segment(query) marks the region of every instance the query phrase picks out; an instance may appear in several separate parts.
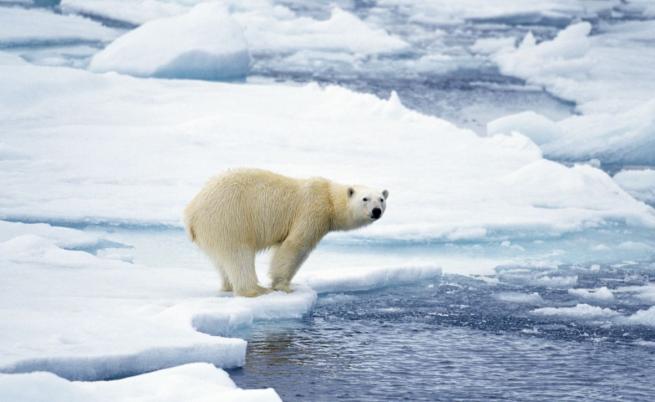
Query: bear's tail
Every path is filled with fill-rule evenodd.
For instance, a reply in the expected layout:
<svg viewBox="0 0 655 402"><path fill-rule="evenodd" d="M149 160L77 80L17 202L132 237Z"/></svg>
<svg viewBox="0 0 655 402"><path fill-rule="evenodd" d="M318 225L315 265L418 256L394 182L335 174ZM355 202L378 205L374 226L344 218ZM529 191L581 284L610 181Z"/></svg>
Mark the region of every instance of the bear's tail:
<svg viewBox="0 0 655 402"><path fill-rule="evenodd" d="M189 225L189 226L186 227L187 231L187 233L192 242L195 242L196 238L196 236L193 227Z"/></svg>
<svg viewBox="0 0 655 402"><path fill-rule="evenodd" d="M196 239L196 235L192 225L192 221L191 217L188 213L184 213L184 224L186 232L188 236L193 243Z"/></svg>

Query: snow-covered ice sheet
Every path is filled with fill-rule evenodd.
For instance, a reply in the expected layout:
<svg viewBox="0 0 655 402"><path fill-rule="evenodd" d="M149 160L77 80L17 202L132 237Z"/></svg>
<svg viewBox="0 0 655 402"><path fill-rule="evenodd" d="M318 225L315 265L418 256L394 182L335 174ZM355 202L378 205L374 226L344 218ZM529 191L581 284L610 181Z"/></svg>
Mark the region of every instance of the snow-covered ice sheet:
<svg viewBox="0 0 655 402"><path fill-rule="evenodd" d="M7 401L18 401L83 402L92 401L125 402L133 401L172 402L187 401L191 402L228 401L241 402L282 401L273 389L251 390L238 389L226 372L209 364L195 363L123 379L111 381L83 382L71 382L49 373L40 372L27 374L0 375L0 399Z"/></svg>
<svg viewBox="0 0 655 402"><path fill-rule="evenodd" d="M524 113L502 118L488 124L489 134L516 131L533 138L548 157L569 160L582 160L596 158L605 163L628 164L654 164L655 152L655 71L650 67L655 61L655 46L652 41L655 31L655 21L648 20L601 24L593 35L590 22L576 23L559 32L554 39L537 43L530 32L516 47L512 44L494 46L476 46L483 52L491 52L502 73L526 79L529 83L543 86L558 97L575 102L580 114L555 122L533 113Z"/></svg>
<svg viewBox="0 0 655 402"><path fill-rule="evenodd" d="M499 236L549 236L617 223L649 229L655 222L655 211L623 191L606 173L585 164L568 167L543 159L538 146L522 135L500 135L483 138L437 118L421 115L405 108L394 94L388 101L336 87L301 86L241 85L189 81L141 80L113 74L99 75L73 69L12 64L0 66L0 89L5 95L0 100L0 142L23 153L22 159L7 158L0 173L5 199L0 206L0 216L14 220L180 226L180 211L207 178L225 169L240 166L263 167L294 176L322 175L338 181L383 186L390 190L390 205L384 220L361 231L334 235L335 239L365 239L465 241L493 238Z"/></svg>
<svg viewBox="0 0 655 402"><path fill-rule="evenodd" d="M229 15L221 4L215 3L201 3L184 15L160 19L149 22L123 35L94 56L89 65L89 69L96 72L114 71L141 77L186 78L214 80L241 78L248 73L250 58L247 44L241 28Z"/></svg>

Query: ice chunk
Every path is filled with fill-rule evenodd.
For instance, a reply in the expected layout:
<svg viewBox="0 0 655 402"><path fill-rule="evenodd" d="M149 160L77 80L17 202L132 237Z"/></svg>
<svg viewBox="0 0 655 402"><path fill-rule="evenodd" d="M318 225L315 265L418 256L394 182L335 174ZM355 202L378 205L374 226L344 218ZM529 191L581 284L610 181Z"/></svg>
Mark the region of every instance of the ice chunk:
<svg viewBox="0 0 655 402"><path fill-rule="evenodd" d="M297 280L304 282L319 293L326 293L338 291L358 291L376 289L392 285L394 286L415 283L430 279L441 278L441 270L439 267L429 266L416 267L408 266L400 266L398 267L359 267L355 268L326 270L318 272L301 272Z"/></svg>
<svg viewBox="0 0 655 402"><path fill-rule="evenodd" d="M633 169L629 170L622 170L612 177L623 189L638 199L651 204L655 204L655 169Z"/></svg>
<svg viewBox="0 0 655 402"><path fill-rule="evenodd" d="M584 299L595 300L593 301L609 302L614 300L614 296L611 290L606 287L603 287L595 289L569 289L568 293L574 296Z"/></svg>
<svg viewBox="0 0 655 402"><path fill-rule="evenodd" d="M24 401L77 402L98 401L115 402L142 401L173 402L182 401L197 402L214 400L239 402L282 401L273 389L251 390L238 389L226 372L209 364L197 363L185 365L128 378L112 381L86 382L68 381L49 373L39 373L4 375L0 374L0 399L6 401Z"/></svg>
<svg viewBox="0 0 655 402"><path fill-rule="evenodd" d="M638 311L622 320L623 323L631 325L638 325L655 326L655 305L645 310Z"/></svg>
<svg viewBox="0 0 655 402"><path fill-rule="evenodd" d="M218 3L201 3L185 14L149 22L123 35L93 57L88 68L95 72L113 71L143 77L183 78L216 80L237 78L245 76L249 70L250 57L246 40L240 27Z"/></svg>
<svg viewBox="0 0 655 402"><path fill-rule="evenodd" d="M367 24L356 16L338 7L334 7L329 18L325 20L318 20L306 17L299 17L290 11L281 12L278 6L233 13L234 17L244 26L245 33L253 52L286 52L304 50L343 52L363 54L391 53L405 50L409 47L407 43L397 37L391 35L382 29Z"/></svg>
<svg viewBox="0 0 655 402"><path fill-rule="evenodd" d="M496 295L497 299L505 302L512 303L539 305L545 303L539 293L535 292L531 293L507 292L503 292Z"/></svg>
<svg viewBox="0 0 655 402"><path fill-rule="evenodd" d="M502 119L489 126L493 132L505 132L518 131L530 137L540 144L546 156L557 159L574 160L598 159L603 163L638 164L655 164L655 146L652 137L655 127L655 72L649 66L655 63L655 47L650 39L655 35L655 21L633 21L601 26L597 34L591 36L591 24L587 22L576 23L559 32L555 39L537 43L529 33L517 47L499 47L492 57L504 74L518 76L533 84L544 86L546 90L561 98L575 102L580 115L572 116L557 122L552 122L542 117L520 115Z"/></svg>
<svg viewBox="0 0 655 402"><path fill-rule="evenodd" d="M584 320L606 320L615 318L620 316L619 313L609 308L603 308L586 304L578 304L573 307L545 307L536 309L532 311L532 314L549 317L559 317L572 318Z"/></svg>

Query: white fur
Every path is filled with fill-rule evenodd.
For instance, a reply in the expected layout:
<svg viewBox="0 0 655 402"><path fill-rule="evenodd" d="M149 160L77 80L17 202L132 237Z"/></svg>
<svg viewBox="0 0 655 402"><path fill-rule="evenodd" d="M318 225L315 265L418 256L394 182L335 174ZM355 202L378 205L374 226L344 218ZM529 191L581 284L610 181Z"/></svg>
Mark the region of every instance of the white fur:
<svg viewBox="0 0 655 402"><path fill-rule="evenodd" d="M255 268L255 253L263 249L275 248L269 273L272 280L272 288L289 292L291 280L301 265L323 236L332 230L351 230L374 222L374 210L378 207L380 218L386 208L387 191L378 191L362 186L346 186L321 178L296 179L257 169L240 169L225 173L210 180L185 209L185 224L191 239L212 259L223 280L223 290L234 290L236 294L243 296L256 296L268 292L258 284Z"/></svg>

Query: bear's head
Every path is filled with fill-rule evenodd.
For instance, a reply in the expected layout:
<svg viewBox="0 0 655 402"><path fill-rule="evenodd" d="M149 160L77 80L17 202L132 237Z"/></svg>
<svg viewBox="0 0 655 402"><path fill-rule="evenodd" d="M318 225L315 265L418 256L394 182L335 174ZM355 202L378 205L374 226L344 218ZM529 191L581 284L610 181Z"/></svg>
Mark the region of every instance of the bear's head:
<svg viewBox="0 0 655 402"><path fill-rule="evenodd" d="M381 191L363 186L352 186L348 188L348 201L351 223L352 227L359 227L367 225L381 218L385 211L389 193L386 189Z"/></svg>

